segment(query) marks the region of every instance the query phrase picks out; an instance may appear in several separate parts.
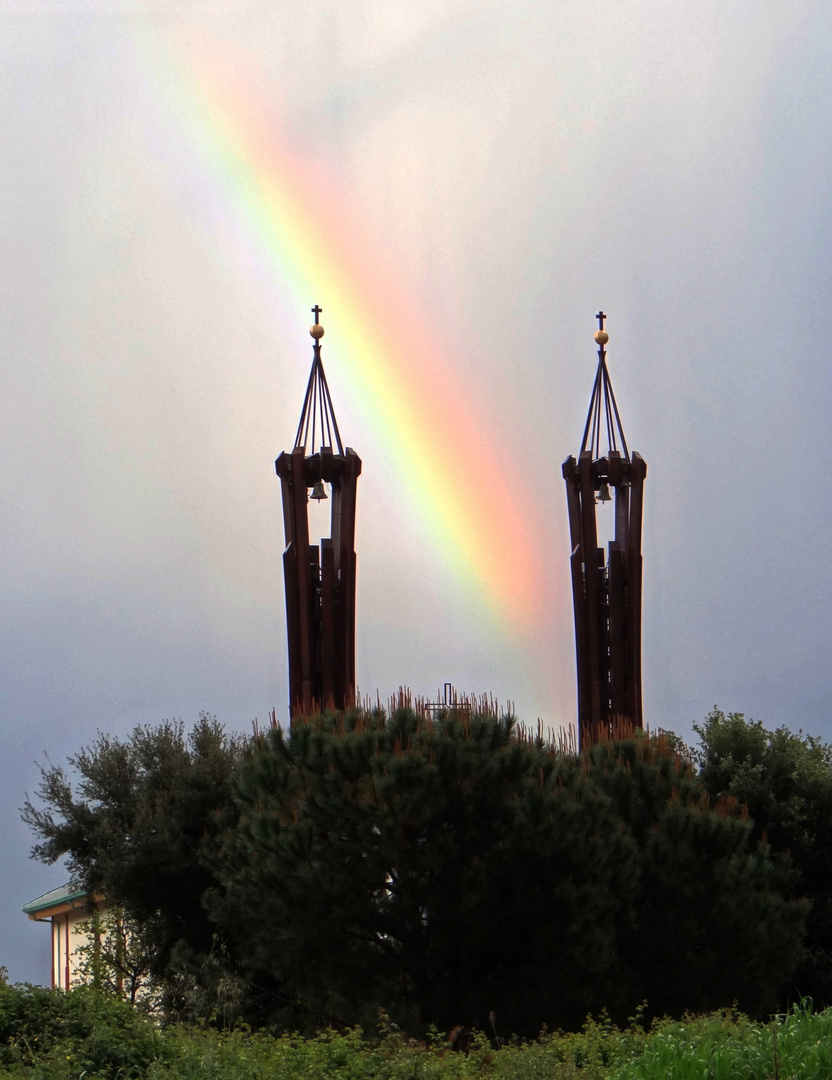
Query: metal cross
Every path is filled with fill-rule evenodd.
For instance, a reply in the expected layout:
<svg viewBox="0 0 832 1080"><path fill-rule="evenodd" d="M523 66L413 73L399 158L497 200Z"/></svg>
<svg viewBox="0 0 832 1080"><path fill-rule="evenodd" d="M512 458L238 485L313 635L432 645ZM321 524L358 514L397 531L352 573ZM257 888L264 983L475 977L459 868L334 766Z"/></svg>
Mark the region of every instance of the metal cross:
<svg viewBox="0 0 832 1080"><path fill-rule="evenodd" d="M316 304L311 310L315 316L315 320L316 324L319 323L319 316L322 311L319 305Z"/></svg>
<svg viewBox="0 0 832 1080"><path fill-rule="evenodd" d="M599 322L599 329L603 331L604 327L604 321L607 317L602 309L595 315Z"/></svg>

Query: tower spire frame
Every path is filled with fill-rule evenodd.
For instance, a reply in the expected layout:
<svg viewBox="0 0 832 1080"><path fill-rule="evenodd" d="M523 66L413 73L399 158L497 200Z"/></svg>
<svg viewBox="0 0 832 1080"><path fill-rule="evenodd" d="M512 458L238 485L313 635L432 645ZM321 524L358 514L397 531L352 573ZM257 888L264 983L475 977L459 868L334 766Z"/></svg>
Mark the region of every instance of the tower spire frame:
<svg viewBox="0 0 832 1080"><path fill-rule="evenodd" d="M641 657L643 556L641 551L644 483L648 467L639 453L629 451L607 366L605 347L610 337L604 327L605 313L599 310L595 340L598 345L598 362L578 459L571 455L563 464L571 544L570 563L576 648L579 746L585 749L624 720L639 728L643 727ZM598 544L597 504L614 499L614 532L606 554ZM603 433L608 447L602 455Z"/></svg>
<svg viewBox="0 0 832 1080"><path fill-rule="evenodd" d="M283 559L288 651L290 716L311 714L326 708L346 709L355 703L355 629L356 565L355 536L357 481L363 464L353 448L343 446L321 357L322 325L317 321L322 311L317 304L311 309L316 320L309 332L313 339L313 360L293 449L279 455L274 466L281 483L285 545ZM327 498L322 484L330 483L330 536L310 545L308 505L310 488L316 499Z"/></svg>

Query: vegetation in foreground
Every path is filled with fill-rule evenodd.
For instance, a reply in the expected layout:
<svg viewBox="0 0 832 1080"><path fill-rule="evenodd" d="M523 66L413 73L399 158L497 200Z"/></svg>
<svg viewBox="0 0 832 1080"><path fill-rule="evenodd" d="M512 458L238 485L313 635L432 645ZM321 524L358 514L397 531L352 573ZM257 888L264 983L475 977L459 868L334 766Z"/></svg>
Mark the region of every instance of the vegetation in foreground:
<svg viewBox="0 0 832 1080"><path fill-rule="evenodd" d="M301 1080L530 1080L815 1080L832 1077L832 1010L814 1014L808 1002L763 1024L733 1012L659 1020L646 1027L637 1016L621 1029L605 1018L587 1021L577 1033L544 1032L533 1041L502 1041L496 1017L490 1033L464 1033L457 1051L446 1037L432 1030L424 1040L408 1039L382 1014L375 1037L365 1036L358 1027L339 1032L329 1030L307 1040L297 1035L172 1024L162 1027L133 1007L84 986L67 994L38 988L0 986L0 1079L8 1080Z"/></svg>
<svg viewBox="0 0 832 1080"><path fill-rule="evenodd" d="M528 735L511 716L451 710L432 720L402 704L391 711L362 709L296 719L287 733L276 727L247 741L230 738L207 717L187 737L180 724L138 729L128 742L104 737L72 759L80 784L52 765L43 770L39 806L29 801L24 815L40 840L34 853L49 862L68 855L71 871L89 894L105 894L131 931L135 971L117 971L116 984L153 992L167 1019L210 1019L313 1034L324 1027L372 1029L380 1007L409 1034L422 1039L431 1027L489 1029L491 1013L500 1017L501 1032L533 1039L544 1023L576 1031L587 1014L605 1010L620 1024L646 999L653 1015L709 1012L732 1003L760 1019L809 992L791 979L803 957L809 879L749 814L741 797L748 785L731 757L738 740L716 717L707 732L713 754L699 776L695 757L672 736L626 731L577 755ZM818 855L824 806L809 820L785 785L766 814L795 810L785 841L801 826L802 852ZM105 956L129 959L117 937L92 958L91 982L106 989ZM828 761L811 759L817 792L832 791ZM804 746L798 739L785 777L799 775ZM821 968L827 957L820 949L809 959Z"/></svg>
<svg viewBox="0 0 832 1080"><path fill-rule="evenodd" d="M49 863L66 854L79 882L114 899L84 962L90 985L64 993L0 983L0 1080L256 1080L331 1077L347 1080L510 1078L565 1080L828 1080L832 1073L832 1012L785 1005L809 990L823 1006L832 995L832 748L811 737L714 711L699 729L701 748L690 750L671 735L630 734L576 756L529 737L509 717L445 715L432 723L405 709L308 718L249 740L230 738L207 717L187 737L181 724L137 729L129 743L103 737L71 761L82 781L76 789L60 768L43 769L39 807L29 801L24 815L40 840L35 853ZM757 1017L712 1009L734 1000ZM572 1030L537 1035L543 1021ZM645 997L651 1005L625 1019Z"/></svg>

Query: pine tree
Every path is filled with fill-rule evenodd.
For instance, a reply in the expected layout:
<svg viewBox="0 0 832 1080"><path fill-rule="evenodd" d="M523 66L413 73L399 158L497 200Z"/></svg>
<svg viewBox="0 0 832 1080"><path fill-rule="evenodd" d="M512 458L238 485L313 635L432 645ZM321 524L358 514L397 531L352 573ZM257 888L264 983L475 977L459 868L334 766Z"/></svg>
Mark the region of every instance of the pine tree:
<svg viewBox="0 0 832 1080"><path fill-rule="evenodd" d="M715 708L701 725L693 725L701 741L697 756L700 766L700 780L713 799L730 798L748 807L755 840L786 856L797 872L796 888L812 902L807 921L806 956L783 991L783 1004L808 994L819 1008L832 1005L832 747L818 738L782 727L772 731L739 713L726 714Z"/></svg>
<svg viewBox="0 0 832 1080"><path fill-rule="evenodd" d="M610 795L637 844L641 863L641 884L633 930L621 935L621 951L630 973L630 991L647 1000L652 1015L714 1010L738 1002L745 1011L760 1017L776 1007L778 990L801 956L808 903L790 898L796 877L787 861L773 859L766 844L753 836L752 821L733 797L712 800L698 779L690 758L679 752L676 738L634 732L630 739L595 746L587 755L590 778Z"/></svg>
<svg viewBox="0 0 832 1080"><path fill-rule="evenodd" d="M239 785L240 821L218 855L224 895L214 897L213 914L234 939L256 982L274 976L286 994L330 1021L370 1023L380 1005L411 1027L499 1024L503 1031L536 1034L542 1022L580 1023L588 1009L599 1008L617 975L615 938L618 927L629 919L638 885L637 850L604 793L583 782L580 770L559 768L556 752L519 736L512 718L450 714L434 722L402 708L388 719L381 711L296 721L288 738L279 729L268 732L242 768Z"/></svg>

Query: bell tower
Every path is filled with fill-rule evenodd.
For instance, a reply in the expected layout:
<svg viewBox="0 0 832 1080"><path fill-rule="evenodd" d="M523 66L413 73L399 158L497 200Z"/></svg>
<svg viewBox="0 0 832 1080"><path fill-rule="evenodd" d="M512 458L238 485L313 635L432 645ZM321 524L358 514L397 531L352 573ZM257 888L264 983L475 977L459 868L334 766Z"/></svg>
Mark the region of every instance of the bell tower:
<svg viewBox="0 0 832 1080"><path fill-rule="evenodd" d="M354 548L357 481L363 463L353 449L343 447L321 359L321 341L325 330L318 320L322 310L317 304L312 310L316 320L309 331L313 341L313 361L293 449L280 454L274 465L281 484L286 549L283 556L288 645L290 714L309 713L321 708L346 708L355 702L355 623L356 555ZM330 536L310 545L308 500L322 501L330 498Z"/></svg>
<svg viewBox="0 0 832 1080"><path fill-rule="evenodd" d="M566 487L572 553L570 557L577 663L579 745L583 750L622 719L638 727L643 727L641 659L642 559L641 551L643 488L647 467L640 454L629 452L606 363L606 348L609 336L604 327L605 313L598 311L599 330L593 335L598 346L598 364L578 459L571 455L562 466ZM599 542L598 507L613 502L612 537L606 554Z"/></svg>

